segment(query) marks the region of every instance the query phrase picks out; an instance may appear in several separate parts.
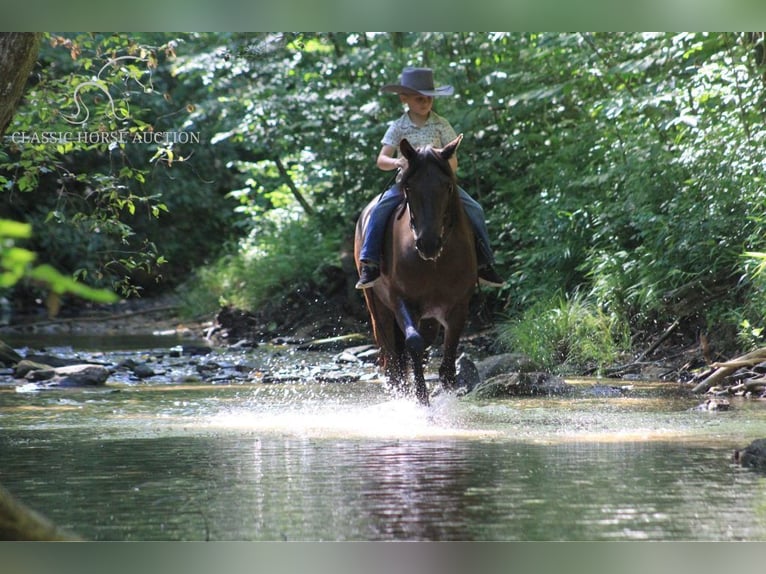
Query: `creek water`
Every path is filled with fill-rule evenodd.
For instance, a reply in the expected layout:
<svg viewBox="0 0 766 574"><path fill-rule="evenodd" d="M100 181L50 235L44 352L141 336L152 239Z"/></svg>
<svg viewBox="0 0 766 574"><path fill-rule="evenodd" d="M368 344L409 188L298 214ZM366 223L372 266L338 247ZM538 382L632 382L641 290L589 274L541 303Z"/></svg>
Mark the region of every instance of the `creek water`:
<svg viewBox="0 0 766 574"><path fill-rule="evenodd" d="M97 540L766 540L766 477L731 463L732 451L766 435L766 406L760 401L733 400L729 412L690 411L701 400L679 391L675 383L635 383L628 394L605 398L582 392L574 396L482 400L441 395L426 409L405 398L392 398L374 377L352 382L320 382L310 375L288 382L264 382L255 377L243 381L199 382L165 376L138 382L111 379L105 387L22 393L10 385L0 386L0 484L63 528ZM309 365L332 361L332 356L314 352L293 352L281 357L284 364ZM267 361L265 349L226 355L227 360ZM583 390L596 381L570 381Z"/></svg>

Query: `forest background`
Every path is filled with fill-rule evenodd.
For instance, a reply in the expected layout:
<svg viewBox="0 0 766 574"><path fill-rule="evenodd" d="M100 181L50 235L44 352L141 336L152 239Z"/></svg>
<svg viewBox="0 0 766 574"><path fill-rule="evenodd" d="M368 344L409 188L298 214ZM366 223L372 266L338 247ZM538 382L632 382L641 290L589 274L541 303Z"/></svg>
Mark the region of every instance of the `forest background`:
<svg viewBox="0 0 766 574"><path fill-rule="evenodd" d="M181 292L190 313L214 312L222 303L254 311L300 289L321 290L330 269L339 267L361 207L387 185L390 176L373 165L387 123L403 112L399 101L378 88L397 79L404 65L434 67L437 83L455 86L455 97L438 99L434 108L466 136L460 148L459 183L484 205L505 288L485 294L501 344L527 353L543 367L571 370L601 369L645 345L669 328L690 343L703 337L728 354L764 345L766 304L764 220L766 213L764 122L764 36L759 33L346 33L45 34L23 98L0 146L0 212L7 300L18 310L47 301L49 310L62 302L49 296L49 286L18 270L32 262L12 258L19 245L69 278L128 297ZM10 221L31 224L31 237L19 236Z"/></svg>

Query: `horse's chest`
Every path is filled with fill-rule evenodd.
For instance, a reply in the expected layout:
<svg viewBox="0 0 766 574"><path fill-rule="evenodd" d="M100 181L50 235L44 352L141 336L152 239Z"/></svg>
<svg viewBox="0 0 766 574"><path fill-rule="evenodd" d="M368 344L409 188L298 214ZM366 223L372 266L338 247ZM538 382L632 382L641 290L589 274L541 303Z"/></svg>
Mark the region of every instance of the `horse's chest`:
<svg viewBox="0 0 766 574"><path fill-rule="evenodd" d="M453 308L469 299L475 285L475 272L465 268L455 268L446 273L442 270L438 270L435 265L418 265L417 271L404 274L397 274L391 288L392 304L401 299L406 301L417 309L422 316L439 318L448 315Z"/></svg>

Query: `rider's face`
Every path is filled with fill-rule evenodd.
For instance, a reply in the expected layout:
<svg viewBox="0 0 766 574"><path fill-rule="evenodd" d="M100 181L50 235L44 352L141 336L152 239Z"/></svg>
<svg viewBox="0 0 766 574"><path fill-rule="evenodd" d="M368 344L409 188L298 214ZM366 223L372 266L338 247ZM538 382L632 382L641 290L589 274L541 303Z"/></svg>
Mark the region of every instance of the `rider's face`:
<svg viewBox="0 0 766 574"><path fill-rule="evenodd" d="M418 95L400 94L400 100L407 105L410 111L411 112L419 116L424 117L430 113L433 103L433 97L421 95L417 94Z"/></svg>

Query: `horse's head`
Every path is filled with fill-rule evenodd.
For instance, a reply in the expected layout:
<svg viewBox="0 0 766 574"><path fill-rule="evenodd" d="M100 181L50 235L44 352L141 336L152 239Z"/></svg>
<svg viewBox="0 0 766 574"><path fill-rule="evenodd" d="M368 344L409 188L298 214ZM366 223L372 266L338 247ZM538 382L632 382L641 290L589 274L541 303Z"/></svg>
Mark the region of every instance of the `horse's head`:
<svg viewBox="0 0 766 574"><path fill-rule="evenodd" d="M453 223L454 213L450 210L459 198L455 175L448 161L453 156L462 139L462 134L439 150L428 146L417 150L404 138L400 143L400 149L403 155L408 161L408 169L404 172L400 185L406 197L410 215L410 223L415 239L415 246L418 253L424 260L434 260L439 257L448 233Z"/></svg>

